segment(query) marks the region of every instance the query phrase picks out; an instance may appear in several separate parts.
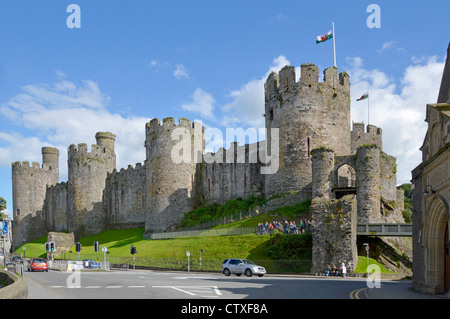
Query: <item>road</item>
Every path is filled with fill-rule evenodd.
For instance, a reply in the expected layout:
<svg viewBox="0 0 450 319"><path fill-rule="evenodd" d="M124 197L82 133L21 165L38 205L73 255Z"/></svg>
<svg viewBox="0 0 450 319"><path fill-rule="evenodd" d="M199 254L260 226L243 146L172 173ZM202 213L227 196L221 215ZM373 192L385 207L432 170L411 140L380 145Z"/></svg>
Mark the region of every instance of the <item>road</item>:
<svg viewBox="0 0 450 319"><path fill-rule="evenodd" d="M74 272L62 272L49 270L49 272L25 272L24 277L28 283L30 299L168 299L308 299L354 299L363 298L362 290L367 288L365 280L353 278L309 277L287 276L243 277L230 276L226 277L217 273L191 273L147 271L118 271L108 272L102 271Z"/></svg>

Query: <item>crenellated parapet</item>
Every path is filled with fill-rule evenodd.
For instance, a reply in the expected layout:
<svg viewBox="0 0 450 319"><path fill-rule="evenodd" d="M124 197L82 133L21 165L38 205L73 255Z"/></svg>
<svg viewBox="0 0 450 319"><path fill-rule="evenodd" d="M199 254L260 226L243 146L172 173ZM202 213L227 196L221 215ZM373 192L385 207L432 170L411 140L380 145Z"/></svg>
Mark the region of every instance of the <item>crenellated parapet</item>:
<svg viewBox="0 0 450 319"><path fill-rule="evenodd" d="M270 73L265 83L265 93L266 101L274 99L281 101L283 98L283 93L290 92L297 92L299 89L314 88L321 94L320 90L329 87L333 89L335 94L344 94L348 96L350 92L350 86L349 75L345 72L338 73L337 66L330 67L324 70L324 81L319 83L319 68L314 64L311 63L301 64L300 71L300 77L299 81L296 81L296 71L294 66L286 66L281 69L279 73L273 72Z"/></svg>
<svg viewBox="0 0 450 319"><path fill-rule="evenodd" d="M188 119L184 118L179 118L179 124L175 124L175 118L169 117L168 118L164 118L162 122L159 119L155 118L146 124L146 142L147 160L163 154L168 157L168 161L176 157L175 161L180 160L184 162L192 161L190 162L201 163L204 146L204 132L205 130L202 124L198 122L192 122ZM179 149L179 154L170 154L176 144ZM189 154L183 153L183 149L187 153L189 150ZM179 155L183 158L179 159L177 155Z"/></svg>
<svg viewBox="0 0 450 319"><path fill-rule="evenodd" d="M382 151L382 129L374 125L368 124L365 130L365 122L354 122L351 133L351 154L355 154L357 150L360 145L371 144L376 144Z"/></svg>

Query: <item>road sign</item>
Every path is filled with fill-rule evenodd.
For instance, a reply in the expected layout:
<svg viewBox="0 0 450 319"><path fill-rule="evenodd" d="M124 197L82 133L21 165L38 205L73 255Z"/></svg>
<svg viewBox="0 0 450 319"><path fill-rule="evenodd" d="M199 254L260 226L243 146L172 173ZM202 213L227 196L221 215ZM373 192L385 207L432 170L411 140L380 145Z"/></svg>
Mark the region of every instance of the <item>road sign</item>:
<svg viewBox="0 0 450 319"><path fill-rule="evenodd" d="M2 230L2 236L6 236L8 232L8 226L7 221L3 221Z"/></svg>
<svg viewBox="0 0 450 319"><path fill-rule="evenodd" d="M107 247L105 246L102 247L102 252L106 253L107 251Z"/></svg>
<svg viewBox="0 0 450 319"><path fill-rule="evenodd" d="M369 245L367 244L365 248L366 252L369 252Z"/></svg>

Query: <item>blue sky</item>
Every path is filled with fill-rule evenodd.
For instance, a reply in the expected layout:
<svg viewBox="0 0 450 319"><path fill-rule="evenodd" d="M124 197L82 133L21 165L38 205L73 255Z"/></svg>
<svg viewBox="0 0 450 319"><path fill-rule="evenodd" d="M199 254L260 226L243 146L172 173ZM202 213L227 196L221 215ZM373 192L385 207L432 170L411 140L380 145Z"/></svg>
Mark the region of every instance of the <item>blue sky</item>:
<svg viewBox="0 0 450 319"><path fill-rule="evenodd" d="M55 146L60 150L61 181L67 180L67 147L71 144L95 144L95 131L111 131L116 134L117 168L145 161L144 126L151 118L180 117L203 121L208 127L262 127L264 108L263 83L270 71L276 71L288 64L298 67L303 63L315 63L322 70L333 65L332 41L316 44L315 37L329 31L334 20L338 69L349 73L352 87L352 122L367 121L367 103L354 101L371 86L370 123L383 128L384 151L398 158L398 183L409 182L411 170L421 161L419 149L425 134L425 105L436 101L449 39L448 15L450 4L449 0L425 1L249 1L147 1L61 0L19 1L5 0L0 3L0 180L0 195L8 201L8 211L12 211L11 163L15 161L42 161L40 151L43 146ZM70 14L66 9L71 3L79 5L81 12L81 28L68 28L66 22ZM379 5L381 28L369 28L366 21L372 13L366 10L370 4Z"/></svg>

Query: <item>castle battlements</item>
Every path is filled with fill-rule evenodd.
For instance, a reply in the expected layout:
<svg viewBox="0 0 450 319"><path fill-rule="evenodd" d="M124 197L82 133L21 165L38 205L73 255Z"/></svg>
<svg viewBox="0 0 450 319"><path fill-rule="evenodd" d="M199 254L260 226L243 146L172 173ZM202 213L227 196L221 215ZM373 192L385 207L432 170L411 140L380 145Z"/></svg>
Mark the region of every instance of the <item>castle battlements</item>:
<svg viewBox="0 0 450 319"><path fill-rule="evenodd" d="M144 169L145 171L145 165L142 165L142 163L136 163L135 168L132 164L128 165L126 169L125 168L121 168L118 172L117 170L113 170L113 172L109 175L127 175Z"/></svg>
<svg viewBox="0 0 450 319"><path fill-rule="evenodd" d="M197 129L202 128L203 133L205 129L201 123L197 122L192 122L188 119L183 117L179 119L179 124L175 124L175 119L172 117L168 117L161 120L155 117L146 124L146 134L148 135L153 133L160 132L164 128L172 130L178 127L183 127L189 129Z"/></svg>
<svg viewBox="0 0 450 319"><path fill-rule="evenodd" d="M351 150L352 154L355 154L357 150L360 145L369 144L376 144L382 151L382 129L374 125L368 124L365 130L365 122L353 122L353 125L351 133L351 143L352 141Z"/></svg>
<svg viewBox="0 0 450 319"><path fill-rule="evenodd" d="M266 81L265 86L265 93L266 99L276 98L280 99L279 94L286 92L294 92L301 88L319 88L325 86L331 87L335 90L340 90L348 94L349 94L350 87L349 76L345 71L338 74L338 70L335 66L324 69L324 81L319 83L319 68L314 64L311 63L301 64L300 71L300 78L298 82L296 80L296 72L294 66L286 66L281 69L279 73L271 72Z"/></svg>

